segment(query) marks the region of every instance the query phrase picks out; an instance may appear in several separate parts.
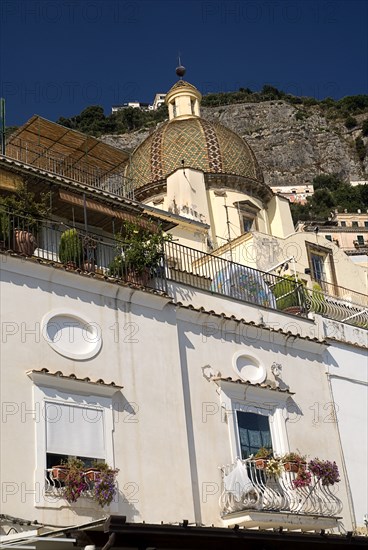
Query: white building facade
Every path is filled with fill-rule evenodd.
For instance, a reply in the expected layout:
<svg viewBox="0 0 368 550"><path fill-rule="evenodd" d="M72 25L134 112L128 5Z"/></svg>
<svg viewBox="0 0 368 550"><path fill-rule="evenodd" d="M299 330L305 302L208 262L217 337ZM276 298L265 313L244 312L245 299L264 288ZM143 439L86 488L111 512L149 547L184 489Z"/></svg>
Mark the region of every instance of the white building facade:
<svg viewBox="0 0 368 550"><path fill-rule="evenodd" d="M1 429L2 545L33 542L19 518L33 522L28 529L32 536L57 534L61 547L69 530L99 524L108 516L124 516L131 525L197 526L219 528L218 536L240 528L332 533L342 542L348 531L364 534L367 486L367 306L364 302L365 271L329 245L317 243L317 235L306 248L306 235L293 233L288 202L277 196L264 184L256 159L245 142L227 129L211 126L200 119L200 92L181 80L166 94L171 120L159 128L126 161L125 175L131 178L139 203L111 190L111 175L125 160L108 146L96 143L97 154L88 161L105 170L106 180L77 181L78 161L72 173L50 171L51 155L61 154L62 137L30 159L23 159L15 140L31 139L31 125L14 136L7 155L1 157L0 182L3 196L14 193L20 183L52 191L52 212L39 228L36 246L30 253L15 242L20 223L13 211L1 235L1 303L2 325L1 369L2 425ZM114 254L121 260L129 249L116 238L118 224L138 222L156 234L160 223L175 239L166 241L161 256L145 280L129 278L126 272L112 269ZM101 461L116 470L116 492L110 504L101 507L93 498L99 479L84 483L74 502L66 499L66 481L56 476L54 468L69 457L79 457L87 467ZM84 238L77 262L66 262L60 245L66 225ZM319 476L310 460L328 461L340 480ZM285 455L294 452L304 458L295 472L287 470ZM48 144L60 127L54 124L46 136L43 121L37 139ZM283 242L300 246L304 254L284 253ZM272 454L263 466L256 461L261 448ZM261 256L248 260L252 242ZM329 262L322 279L318 258ZM261 245L272 241L272 257ZM8 530L12 517L17 526L13 534ZM125 541L120 547L137 547Z"/></svg>

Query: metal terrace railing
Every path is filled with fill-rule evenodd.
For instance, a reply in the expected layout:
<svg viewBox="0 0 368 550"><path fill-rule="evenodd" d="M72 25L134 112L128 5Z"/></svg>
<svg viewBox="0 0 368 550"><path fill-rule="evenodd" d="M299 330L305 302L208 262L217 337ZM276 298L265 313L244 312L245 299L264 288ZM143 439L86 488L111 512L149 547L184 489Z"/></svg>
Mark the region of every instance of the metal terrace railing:
<svg viewBox="0 0 368 550"><path fill-rule="evenodd" d="M311 290L289 278L282 277L245 266L220 257L195 250L169 241L165 246L165 255L166 275L167 279L182 283L217 294L257 305L279 310L287 313L306 317L310 312L320 314L328 318L364 328L368 328L368 300L366 296L336 285L329 287L331 293L321 290Z"/></svg>
<svg viewBox="0 0 368 550"><path fill-rule="evenodd" d="M37 221L23 217L13 215L0 209L0 250L13 252L25 256L32 256L52 264L63 264L67 270L91 273L97 277L100 276L112 281L117 280L153 289L165 293L167 289L163 256L154 268L137 269L124 260L124 249L127 245L119 243L114 239L88 232L68 226L64 223L47 220Z"/></svg>
<svg viewBox="0 0 368 550"><path fill-rule="evenodd" d="M299 474L282 469L278 476L267 472L267 469L260 469L258 465L259 460L250 459L238 460L234 463L221 467L223 489L220 499L220 505L222 516L244 510L249 510L287 512L293 514L304 514L326 516L336 516L342 511L342 501L336 496L337 490L336 485L324 485L310 472L310 483L304 487L293 484Z"/></svg>
<svg viewBox="0 0 368 550"><path fill-rule="evenodd" d="M132 182L129 178L125 177L122 168L113 169L108 172L102 170L86 161L78 160L69 156L63 155L54 151L49 151L46 147L33 143L27 142L19 138L13 138L12 142L6 145L6 157L13 159L36 168L97 189L125 198L134 200L134 190Z"/></svg>
<svg viewBox="0 0 368 550"><path fill-rule="evenodd" d="M351 289L334 284L323 280L315 281L321 288L321 292L327 295L332 296L339 298L344 301L351 302L362 305L368 306L368 294L359 293Z"/></svg>
<svg viewBox="0 0 368 550"><path fill-rule="evenodd" d="M348 289L334 286L334 295L323 291L306 289L304 285L291 279L258 270L169 241L164 244L164 248L153 265L142 266L142 260L139 270L125 260L129 243L123 243L112 238L76 229L60 222L47 220L37 221L31 218L16 216L0 209L0 250L13 252L27 256L33 256L50 263L63 264L66 269L83 271L113 280L123 281L168 293L167 280L233 299L295 315L307 317L311 311L331 319L368 329L368 306L364 296L353 292L347 294Z"/></svg>

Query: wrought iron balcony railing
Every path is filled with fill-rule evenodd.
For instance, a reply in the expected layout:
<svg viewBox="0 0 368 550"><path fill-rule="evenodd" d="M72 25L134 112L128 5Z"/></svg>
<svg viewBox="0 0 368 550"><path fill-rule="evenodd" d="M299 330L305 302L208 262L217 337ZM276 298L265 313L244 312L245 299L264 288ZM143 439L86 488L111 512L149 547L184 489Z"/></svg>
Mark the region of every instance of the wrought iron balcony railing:
<svg viewBox="0 0 368 550"><path fill-rule="evenodd" d="M269 474L265 469L259 469L257 465L258 461L254 459L238 460L235 463L221 467L223 488L220 500L221 516L225 516L232 513L247 510L286 512L293 514L301 514L327 516L335 516L342 512L342 502L337 496L338 485L324 485L311 473L310 484L306 486L296 488L293 483L298 474L283 469L280 475Z"/></svg>
<svg viewBox="0 0 368 550"><path fill-rule="evenodd" d="M45 491L48 495L52 495L59 498L64 496L65 491L65 484L63 480L53 476L54 468L49 468L45 470ZM79 496L92 498L92 492L96 481L85 476L83 479L83 488Z"/></svg>
<svg viewBox="0 0 368 550"><path fill-rule="evenodd" d="M167 292L167 280L187 285L215 294L295 315L307 317L311 311L329 318L368 329L368 300L366 296L335 285L328 291L306 289L303 284L294 280L258 270L172 242L166 242L158 260L154 266L149 265L139 270L125 261L125 251L130 243L120 244L113 238L90 233L80 229L75 230L67 251L61 252L62 235L71 228L63 223L49 220L37 221L31 218L15 216L0 209L0 249L38 258L56 264L63 264L66 269L73 269L162 291Z"/></svg>
<svg viewBox="0 0 368 550"><path fill-rule="evenodd" d="M0 250L13 252L25 256L32 256L50 263L63 265L67 270L85 272L98 277L103 277L112 281L117 280L167 293L163 254L154 266L139 268L124 260L124 244L118 244L115 239L91 233L87 233L83 230L72 228L62 223L46 220L39 221L29 218L13 215L0 209ZM62 246L62 236L68 233L65 246Z"/></svg>
<svg viewBox="0 0 368 550"><path fill-rule="evenodd" d="M311 290L289 278L281 277L245 266L214 255L204 253L169 241L165 246L166 278L214 293L257 305L279 310L290 314L307 317L309 313L317 313L328 318L364 328L368 328L368 297L355 291L324 282L321 290Z"/></svg>

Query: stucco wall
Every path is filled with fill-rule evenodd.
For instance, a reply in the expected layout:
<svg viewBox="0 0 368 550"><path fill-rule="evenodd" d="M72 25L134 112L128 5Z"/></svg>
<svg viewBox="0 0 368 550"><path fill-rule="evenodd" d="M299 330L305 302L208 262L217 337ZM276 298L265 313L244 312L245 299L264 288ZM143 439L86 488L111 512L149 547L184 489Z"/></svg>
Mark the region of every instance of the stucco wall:
<svg viewBox="0 0 368 550"><path fill-rule="evenodd" d="M323 406L331 400L322 355L323 345L302 340L295 344L290 336L250 327L247 331L238 331L236 322L175 306L163 297L106 283L7 256L3 264L1 289L3 329L1 388L3 400L14 405L7 410L1 433L2 441L12 441L12 447L1 445L3 497L2 512L17 516L22 498L22 516L53 524L71 524L98 517L107 512L127 515L129 521L176 522L185 519L221 526L218 503L221 489L220 465L231 462L235 452L230 443L229 424L225 422L221 411L221 390L210 377L219 373L225 377L239 377L233 366L234 354L243 352L255 358L265 368L267 383L289 389L294 395L286 396L284 421L287 438L274 449L279 453L295 449L310 456L336 460L341 470L341 457L336 425L315 421L315 402ZM112 405L115 421L113 439L115 466L119 468L120 501L103 511L83 498L73 506L58 498L51 504L33 493L43 454L36 446L37 430L43 429L43 418L34 416L33 385L25 371L42 368L97 380L101 378L107 383L113 381L124 388L114 395ZM101 328L102 346L99 354L89 360L77 361L56 353L43 336L40 328L44 315L63 308L97 324ZM337 491L344 504L344 524L347 529L351 524L343 475ZM258 389L259 398L267 408L278 393ZM281 364L282 372L280 380L276 380L270 369L274 361ZM242 303L242 317L255 316L254 308Z"/></svg>

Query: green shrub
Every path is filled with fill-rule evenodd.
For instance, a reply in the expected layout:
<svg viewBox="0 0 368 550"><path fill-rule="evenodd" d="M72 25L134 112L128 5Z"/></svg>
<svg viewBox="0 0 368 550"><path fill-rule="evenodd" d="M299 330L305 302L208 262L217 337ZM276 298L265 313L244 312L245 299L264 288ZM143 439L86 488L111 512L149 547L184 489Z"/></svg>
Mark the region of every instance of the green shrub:
<svg viewBox="0 0 368 550"><path fill-rule="evenodd" d="M364 121L362 125L362 135L364 136L368 136L368 119L364 120Z"/></svg>
<svg viewBox="0 0 368 550"><path fill-rule="evenodd" d="M59 258L61 263L66 264L70 262L80 265L83 259L83 247L81 238L76 229L68 229L62 233L60 241L59 250Z"/></svg>
<svg viewBox="0 0 368 550"><path fill-rule="evenodd" d="M351 129L357 126L358 122L357 121L354 117L350 116L349 115L345 121L345 126L347 129Z"/></svg>
<svg viewBox="0 0 368 550"><path fill-rule="evenodd" d="M285 310L287 308L295 306L299 306L303 307L305 300L305 295L304 284L299 278L295 279L295 275L288 275L281 279L281 277L271 289L276 299L277 309L281 310Z"/></svg>

